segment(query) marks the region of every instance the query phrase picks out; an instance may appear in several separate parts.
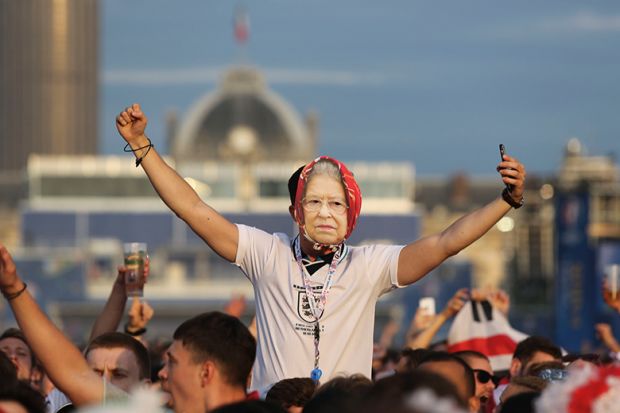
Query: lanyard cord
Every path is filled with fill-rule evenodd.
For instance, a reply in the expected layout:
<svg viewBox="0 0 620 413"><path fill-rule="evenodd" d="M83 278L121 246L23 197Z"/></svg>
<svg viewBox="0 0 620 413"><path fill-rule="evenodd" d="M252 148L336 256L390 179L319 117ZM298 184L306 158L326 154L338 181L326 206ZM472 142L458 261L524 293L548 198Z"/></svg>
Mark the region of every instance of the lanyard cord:
<svg viewBox="0 0 620 413"><path fill-rule="evenodd" d="M314 368L311 373L311 378L317 382L322 374L322 372L319 367L320 351L319 352L320 334L320 325L319 320L324 311L329 291L333 283L333 276L341 256L342 248L337 249L330 264L328 272L319 298L318 304L310 287L308 274L302 262L301 243L299 235L294 242L296 260L300 269L302 280L312 315L315 319L314 330L314 341L315 353Z"/></svg>

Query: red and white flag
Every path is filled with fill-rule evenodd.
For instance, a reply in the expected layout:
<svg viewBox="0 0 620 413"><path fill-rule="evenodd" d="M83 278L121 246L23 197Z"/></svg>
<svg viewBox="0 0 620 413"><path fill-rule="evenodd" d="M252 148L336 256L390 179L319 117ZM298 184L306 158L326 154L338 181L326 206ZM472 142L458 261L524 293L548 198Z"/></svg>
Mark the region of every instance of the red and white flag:
<svg viewBox="0 0 620 413"><path fill-rule="evenodd" d="M239 7L236 11L234 19L234 32L235 38L238 43L242 44L246 42L249 36L249 19L245 8Z"/></svg>
<svg viewBox="0 0 620 413"><path fill-rule="evenodd" d="M468 350L473 350L484 354L489 357L493 371L509 370L513 354L517 344L529 336L512 328L504 314L492 307L488 301L468 301L455 317L448 334L448 352L454 352Z"/></svg>

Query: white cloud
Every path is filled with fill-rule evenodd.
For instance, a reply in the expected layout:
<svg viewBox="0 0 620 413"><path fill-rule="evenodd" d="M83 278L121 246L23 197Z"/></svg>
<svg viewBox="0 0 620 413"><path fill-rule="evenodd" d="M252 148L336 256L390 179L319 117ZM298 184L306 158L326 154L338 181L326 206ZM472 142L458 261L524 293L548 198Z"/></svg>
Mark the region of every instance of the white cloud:
<svg viewBox="0 0 620 413"><path fill-rule="evenodd" d="M541 23L541 28L545 30L556 31L584 31L597 32L620 31L620 15L603 15L584 11L571 16L549 19Z"/></svg>
<svg viewBox="0 0 620 413"><path fill-rule="evenodd" d="M145 86L167 86L205 84L212 84L219 80L227 68L222 66L215 68L192 68L116 70L112 69L104 71L102 78L104 84L112 86L124 85ZM267 68L262 70L270 84L311 85L344 86L374 85L385 84L388 80L386 76L373 73L364 73L349 71L339 71L283 68Z"/></svg>

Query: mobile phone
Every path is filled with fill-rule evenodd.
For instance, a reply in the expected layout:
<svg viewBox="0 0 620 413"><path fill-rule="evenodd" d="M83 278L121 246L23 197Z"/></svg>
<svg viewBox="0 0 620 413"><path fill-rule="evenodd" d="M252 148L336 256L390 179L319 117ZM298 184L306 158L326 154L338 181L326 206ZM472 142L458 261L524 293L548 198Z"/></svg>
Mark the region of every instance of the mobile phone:
<svg viewBox="0 0 620 413"><path fill-rule="evenodd" d="M500 160L504 162L505 148L504 144L499 144ZM513 188L513 185L507 184L506 183L506 188L511 192Z"/></svg>
<svg viewBox="0 0 620 413"><path fill-rule="evenodd" d="M436 313L436 306L435 299L432 297L423 297L419 300L419 304L420 310L421 308L425 315L435 315Z"/></svg>

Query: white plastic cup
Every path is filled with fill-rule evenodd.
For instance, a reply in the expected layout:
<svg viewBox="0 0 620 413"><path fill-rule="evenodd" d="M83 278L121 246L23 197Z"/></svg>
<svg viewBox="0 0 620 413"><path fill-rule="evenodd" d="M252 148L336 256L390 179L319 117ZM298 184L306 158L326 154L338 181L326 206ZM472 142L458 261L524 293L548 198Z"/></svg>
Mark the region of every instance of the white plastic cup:
<svg viewBox="0 0 620 413"><path fill-rule="evenodd" d="M125 277L125 289L127 297L142 297L144 293L145 273L145 262L147 254L147 244L140 242L123 243L124 259L124 264L126 268Z"/></svg>

